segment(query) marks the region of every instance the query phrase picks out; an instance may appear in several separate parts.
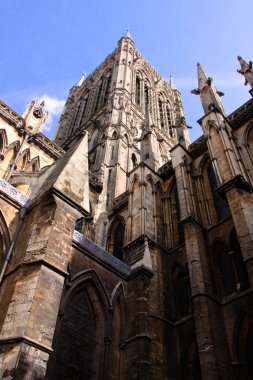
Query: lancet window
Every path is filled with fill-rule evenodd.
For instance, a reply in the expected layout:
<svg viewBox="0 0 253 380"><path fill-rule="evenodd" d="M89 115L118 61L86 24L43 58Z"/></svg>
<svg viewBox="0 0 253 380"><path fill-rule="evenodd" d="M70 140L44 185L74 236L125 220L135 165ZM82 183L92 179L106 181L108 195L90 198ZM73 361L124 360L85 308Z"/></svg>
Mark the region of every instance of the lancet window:
<svg viewBox="0 0 253 380"><path fill-rule="evenodd" d="M230 216L230 211L228 206L226 200L222 198L220 194L217 191L218 184L217 180L212 164L210 163L207 170L208 174L208 177L212 193L215 206L218 219L218 220L222 220Z"/></svg>
<svg viewBox="0 0 253 380"><path fill-rule="evenodd" d="M149 112L148 111L149 105L149 89L147 83L145 83L144 88L144 101L145 113Z"/></svg>
<svg viewBox="0 0 253 380"><path fill-rule="evenodd" d="M102 76L100 80L98 85L98 89L96 95L95 106L94 111L97 111L101 105L102 106L105 103L108 98L110 90L111 81L112 73L110 69L104 76Z"/></svg>
<svg viewBox="0 0 253 380"><path fill-rule="evenodd" d="M216 243L213 249L213 253L216 266L218 270L219 289L221 289L221 295L226 297L234 293L239 292L244 289L248 286L248 282L247 275L243 261L239 243L237 237L235 230L233 230L231 234L230 243L230 252L227 248L226 245L219 242Z"/></svg>
<svg viewBox="0 0 253 380"><path fill-rule="evenodd" d="M174 137L174 135L173 124L171 111L168 105L167 104L166 109L167 123L169 135L172 137Z"/></svg>
<svg viewBox="0 0 253 380"><path fill-rule="evenodd" d="M174 298L176 305L176 310L177 316L178 318L182 318L188 315L190 311L190 290L189 277L184 275L184 274L181 268L177 265L174 270L172 275L173 281L173 286Z"/></svg>
<svg viewBox="0 0 253 380"><path fill-rule="evenodd" d="M160 124L161 128L163 129L165 125L164 120L163 104L163 102L160 96L158 102L159 108Z"/></svg>
<svg viewBox="0 0 253 380"><path fill-rule="evenodd" d="M139 107L141 104L141 85L139 76L136 76L135 91L135 102Z"/></svg>
<svg viewBox="0 0 253 380"><path fill-rule="evenodd" d="M107 243L107 248L109 252L110 252L116 257L121 260L123 259L124 236L125 232L125 222L120 218L116 218L113 222L109 231Z"/></svg>

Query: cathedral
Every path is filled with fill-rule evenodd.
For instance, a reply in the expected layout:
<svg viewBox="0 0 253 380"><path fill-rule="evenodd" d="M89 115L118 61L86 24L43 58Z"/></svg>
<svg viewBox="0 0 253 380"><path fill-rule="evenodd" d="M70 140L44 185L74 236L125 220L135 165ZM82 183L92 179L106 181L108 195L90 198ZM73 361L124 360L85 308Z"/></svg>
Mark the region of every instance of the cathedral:
<svg viewBox="0 0 253 380"><path fill-rule="evenodd" d="M201 66L197 64L198 86L192 93L198 95L203 107L203 115L198 115L203 135L191 144L180 93L170 81L166 82L138 51L128 30L115 49L87 78L83 78L70 90L53 142L42 133L47 114L43 103L32 101L22 116L0 100L0 379L24 380L249 380L253 378L253 92L253 62L248 63L239 56L239 71L251 89L248 101L229 115L225 113L221 100L222 94Z"/></svg>

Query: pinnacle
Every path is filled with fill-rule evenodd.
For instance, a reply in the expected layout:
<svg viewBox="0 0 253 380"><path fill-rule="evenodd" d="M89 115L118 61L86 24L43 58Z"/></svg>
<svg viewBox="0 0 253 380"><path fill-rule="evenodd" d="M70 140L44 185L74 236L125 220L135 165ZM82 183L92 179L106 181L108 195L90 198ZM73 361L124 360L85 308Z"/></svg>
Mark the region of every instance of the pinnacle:
<svg viewBox="0 0 253 380"><path fill-rule="evenodd" d="M124 38L128 38L132 39L130 32L130 31L128 28L124 36Z"/></svg>

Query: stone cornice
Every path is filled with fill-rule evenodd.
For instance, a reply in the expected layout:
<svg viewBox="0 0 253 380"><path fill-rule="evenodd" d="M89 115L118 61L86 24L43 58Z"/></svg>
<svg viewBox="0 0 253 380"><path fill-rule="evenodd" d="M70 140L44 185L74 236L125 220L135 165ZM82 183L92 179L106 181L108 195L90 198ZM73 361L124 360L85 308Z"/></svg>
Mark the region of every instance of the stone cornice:
<svg viewBox="0 0 253 380"><path fill-rule="evenodd" d="M253 115L253 99L250 99L249 101L244 104L228 116L227 118L229 121L233 129L237 129L238 128L249 120L252 119Z"/></svg>
<svg viewBox="0 0 253 380"><path fill-rule="evenodd" d="M64 150L55 143L48 138L42 133L38 133L34 135L30 133L30 131L26 128L25 121L22 116L17 113L10 107L0 100L0 114L11 126L15 128L18 133L25 133L28 137L27 141L30 145L32 143L40 148L48 155L54 159L58 159L64 154Z"/></svg>

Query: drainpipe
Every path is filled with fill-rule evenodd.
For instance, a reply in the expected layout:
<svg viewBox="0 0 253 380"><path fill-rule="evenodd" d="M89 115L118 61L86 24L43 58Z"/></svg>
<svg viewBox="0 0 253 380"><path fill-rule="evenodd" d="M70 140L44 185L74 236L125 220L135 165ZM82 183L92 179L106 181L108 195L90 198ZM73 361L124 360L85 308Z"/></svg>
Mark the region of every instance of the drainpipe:
<svg viewBox="0 0 253 380"><path fill-rule="evenodd" d="M3 267L0 273L0 285L2 282L3 278L7 266L10 261L14 248L18 238L21 226L27 213L27 208L25 207L21 207L19 211L19 221L11 244L5 258L4 262Z"/></svg>

